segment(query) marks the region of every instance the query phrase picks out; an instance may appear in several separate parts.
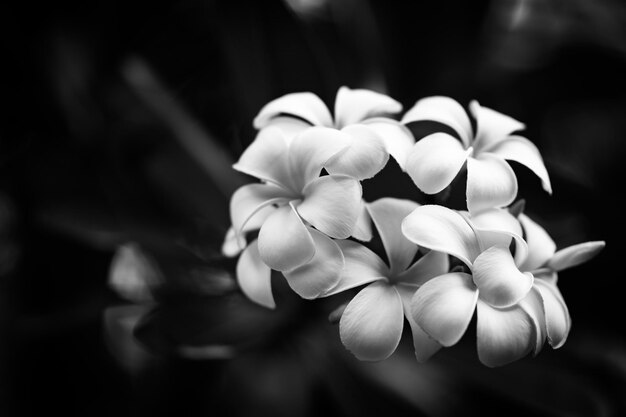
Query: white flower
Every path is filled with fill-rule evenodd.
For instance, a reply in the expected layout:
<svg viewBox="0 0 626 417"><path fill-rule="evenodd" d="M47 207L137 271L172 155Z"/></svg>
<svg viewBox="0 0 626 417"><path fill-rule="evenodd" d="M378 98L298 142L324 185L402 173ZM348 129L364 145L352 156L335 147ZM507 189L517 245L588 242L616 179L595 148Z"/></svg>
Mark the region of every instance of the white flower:
<svg viewBox="0 0 626 417"><path fill-rule="evenodd" d="M529 168L541 179L543 188L551 194L551 186L549 177L540 154L535 145L526 138L511 134L524 128L524 124L510 117L485 107L481 107L476 101L470 102L470 110L476 121L477 131L473 132L469 117L461 105L451 98L437 96L421 99L404 115L402 122L406 124L418 121L433 121L445 124L454 130L459 136L460 140L445 133L435 133L418 141L407 156L406 170L419 189L428 194L438 193L448 186L467 161L467 177L466 194L468 210L472 213L491 208L508 206L516 198L518 186L515 173L505 160L517 161Z"/></svg>
<svg viewBox="0 0 626 417"><path fill-rule="evenodd" d="M526 257L526 244L523 239L519 222L504 209L490 209L470 218L442 206L428 205L416 208L402 223L402 231L408 239L421 246L453 255L465 263L472 273L452 272L432 279L421 286L414 295L411 306L413 318L424 331L444 346L451 346L458 342L466 330L475 310L477 310L477 347L479 359L487 366L499 366L523 357L534 348L536 338L534 321L518 303L526 297L533 285L533 274L520 272L509 249L511 241L515 240L517 263Z"/></svg>
<svg viewBox="0 0 626 417"><path fill-rule="evenodd" d="M440 348L439 344L430 338L413 320L410 313L410 301L417 288L429 279L447 272L449 267L448 256L440 252L430 251L416 262L412 263L419 248L401 234L401 221L419 205L411 201L388 198L383 198L367 205L368 210L381 238L388 260L388 264L372 251L359 243L347 240L337 242L341 248L345 259L345 266L338 284L325 295L332 295L365 284L369 284L356 295L346 307L341 317L339 325L341 339L345 346L358 358L364 360L382 360L394 353L402 334L405 316L411 326L416 356L419 361L425 361Z"/></svg>

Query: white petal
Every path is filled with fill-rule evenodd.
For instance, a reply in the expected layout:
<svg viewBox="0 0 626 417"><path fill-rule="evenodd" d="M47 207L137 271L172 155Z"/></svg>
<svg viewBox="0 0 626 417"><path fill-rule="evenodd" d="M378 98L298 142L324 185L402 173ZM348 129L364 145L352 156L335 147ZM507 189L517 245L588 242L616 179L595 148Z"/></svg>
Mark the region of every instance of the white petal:
<svg viewBox="0 0 626 417"><path fill-rule="evenodd" d="M425 332L442 345L447 347L456 344L466 331L473 314L478 296L478 290L474 285L469 274L461 273L449 273L432 279L421 286L414 295L411 304L411 311L413 319Z"/></svg>
<svg viewBox="0 0 626 417"><path fill-rule="evenodd" d="M303 191L304 199L297 209L300 216L322 232L334 238L346 238L351 235L361 211L361 187L358 181L349 177L337 175L328 175L319 178L308 184Z"/></svg>
<svg viewBox="0 0 626 417"><path fill-rule="evenodd" d="M477 101L471 101L469 108L476 120L477 126L477 133L475 137L474 146L477 152L487 151L491 147L504 140L513 132L524 129L525 125L509 116L503 114L489 108L481 107Z"/></svg>
<svg viewBox="0 0 626 417"><path fill-rule="evenodd" d="M224 240L222 244L221 251L224 256L231 258L239 255L246 244L246 240L243 236L239 236L235 233L235 229L231 226L228 230L225 236Z"/></svg>
<svg viewBox="0 0 626 417"><path fill-rule="evenodd" d="M541 350L547 337L544 303L543 299L538 289L534 286L525 298L520 301L519 305L529 316L532 320L534 326L535 340L535 345L533 349L533 355L537 355Z"/></svg>
<svg viewBox="0 0 626 417"><path fill-rule="evenodd" d="M497 309L478 299L477 310L477 346L479 359L484 364L490 367L501 366L522 358L532 351L536 345L535 327L531 318L520 306L516 306L504 309Z"/></svg>
<svg viewBox="0 0 626 417"><path fill-rule="evenodd" d="M329 160L325 165L327 171L332 174L342 174L350 176L360 180L368 179L372 177L385 167L389 157L382 141L367 125L349 125L340 131L347 134L351 137L351 145L344 149Z"/></svg>
<svg viewBox="0 0 626 417"><path fill-rule="evenodd" d="M401 232L401 226L403 219L420 205L412 201L393 198L383 198L368 204L367 208L378 231L382 241L389 262L392 276L398 274L407 268L413 259L416 253L418 248L415 243L408 240Z"/></svg>
<svg viewBox="0 0 626 417"><path fill-rule="evenodd" d="M358 359L373 361L387 359L395 350L401 337L404 322L402 303L399 295L394 288L382 282L374 282L358 293L345 309L339 324L340 334L341 339L346 348L352 352Z"/></svg>
<svg viewBox="0 0 626 417"><path fill-rule="evenodd" d="M122 297L130 301L137 303L144 303L153 301L152 290L156 287L161 284L164 279L158 265L151 256L147 253L136 243L131 242L122 245L118 247L114 255L110 266L109 275L109 286Z"/></svg>
<svg viewBox="0 0 626 417"><path fill-rule="evenodd" d="M517 180L514 172L510 166L503 160L490 154L484 154L476 158L468 157L467 164L467 205L470 213L477 213L484 210L496 207L503 207L512 203L517 195L518 187Z"/></svg>
<svg viewBox="0 0 626 417"><path fill-rule="evenodd" d="M258 250L257 240L254 240L243 252L238 261L236 269L237 281L243 293L254 302L271 309L275 308L275 303L271 288L271 270L261 259Z"/></svg>
<svg viewBox="0 0 626 417"><path fill-rule="evenodd" d="M468 152L464 149L459 141L453 137L445 133L435 133L425 137L417 142L409 153L406 162L406 171L420 190L428 194L438 193L448 186L460 171L468 156Z"/></svg>
<svg viewBox="0 0 626 417"><path fill-rule="evenodd" d="M395 281L416 285L421 285L433 278L444 274L449 271L449 262L448 255L444 253L431 250L421 258L408 269L397 276Z"/></svg>
<svg viewBox="0 0 626 417"><path fill-rule="evenodd" d="M605 241L590 241L565 248L556 252L553 257L549 261L547 266L555 271L559 271L579 265L592 259L599 254L601 250L605 247Z"/></svg>
<svg viewBox="0 0 626 417"><path fill-rule="evenodd" d="M328 109L321 99L313 93L307 92L300 92L287 94L276 99L270 102L264 106L254 120L254 127L260 129L266 126L274 117L282 115L292 115L305 120L314 125L326 126L331 127L333 124L332 117Z"/></svg>
<svg viewBox="0 0 626 417"><path fill-rule="evenodd" d="M477 257L472 268L474 282L480 291L480 298L494 307L507 307L515 304L525 297L532 287L533 281L533 276L529 273L523 273L518 270L508 248L497 246L492 246Z"/></svg>
<svg viewBox="0 0 626 417"><path fill-rule="evenodd" d="M481 251L474 231L464 218L458 213L443 206L431 205L424 205L416 209L402 221L402 233L410 240L420 246L452 255L463 261L469 267Z"/></svg>
<svg viewBox="0 0 626 417"><path fill-rule="evenodd" d="M457 102L449 97L439 96L434 96L421 99L410 109L406 113L402 119L402 123L406 124L417 121L434 121L445 124L456 131L465 147L468 147L473 136L471 125L469 118L463 107Z"/></svg>
<svg viewBox="0 0 626 417"><path fill-rule="evenodd" d="M358 286L378 280L386 280L389 275L389 270L386 264L381 260L379 256L366 247L358 243L348 240L341 240L336 242L340 247L344 257L344 266L338 284L327 292L325 296L333 295Z"/></svg>
<svg viewBox="0 0 626 417"><path fill-rule="evenodd" d="M289 285L297 294L306 299L312 299L318 297L337 285L344 263L344 258L340 248L336 242L319 232L313 229L309 229L315 243L315 256L307 263L290 271L284 272L283 273Z"/></svg>
<svg viewBox="0 0 626 417"><path fill-rule="evenodd" d="M551 194L552 190L549 176L540 153L536 146L526 138L518 136L510 136L509 138L496 144L485 151L496 155L503 159L515 161L524 165L534 172L538 176L542 183L544 190Z"/></svg>
<svg viewBox="0 0 626 417"><path fill-rule="evenodd" d="M285 139L285 140L288 145L291 143L292 139L303 131L311 127L309 123L297 118L286 116L278 116L273 118L269 121L267 126L263 130L270 128L277 128L281 130Z"/></svg>
<svg viewBox="0 0 626 417"><path fill-rule="evenodd" d="M252 220L253 216L260 215L263 209L274 204L285 204L291 197L291 193L277 186L269 184L249 184L241 187L234 192L230 201L230 211L232 226L237 234L242 234L247 223Z"/></svg>
<svg viewBox="0 0 626 417"><path fill-rule="evenodd" d="M335 103L335 123L336 127L341 128L351 124L358 123L368 118L398 113L402 110L402 105L397 101L386 95L372 91L363 89L351 89L344 86L338 90Z"/></svg>
<svg viewBox="0 0 626 417"><path fill-rule="evenodd" d="M326 164L330 158L349 146L352 142L352 137L346 133L331 128L319 127L313 127L304 131L292 140L289 150L289 162L292 181L296 186L299 191L303 189L305 185L318 177L322 169Z"/></svg>
<svg viewBox="0 0 626 417"><path fill-rule="evenodd" d="M528 250L528 246L526 242L523 238L523 232L520 222L507 209L501 209L496 208L484 210L471 217L471 222L479 237L483 248L488 248L495 245L507 247L511 244L511 238L515 239L516 245L515 256L516 264L520 264L527 258Z"/></svg>
<svg viewBox="0 0 626 417"><path fill-rule="evenodd" d="M362 122L367 126L374 131L383 142L386 150L396 161L403 171L406 169L406 159L414 144L415 140L410 130L395 120L383 118L373 118Z"/></svg>
<svg viewBox="0 0 626 417"><path fill-rule="evenodd" d="M561 347L565 342L571 328L571 318L568 309L562 296L557 287L543 280L536 280L535 288L539 291L543 300L543 304L545 312L545 321L548 341L554 349Z"/></svg>
<svg viewBox="0 0 626 417"><path fill-rule="evenodd" d="M417 288L400 284L395 287L402 300L404 315L410 326L412 333L412 337L415 354L417 361L421 363L425 362L433 355L443 347L419 327L413 318L411 312L411 301Z"/></svg>
<svg viewBox="0 0 626 417"><path fill-rule="evenodd" d="M524 229L525 235L525 239L528 245L528 256L520 266L520 270L525 271L533 271L544 266L552 257L557 249L554 241L542 227L523 213L519 215L519 220Z"/></svg>
<svg viewBox="0 0 626 417"><path fill-rule="evenodd" d="M358 240L367 242L371 240L373 236L371 218L367 210L365 201L362 200L361 208L360 213L352 233L352 237Z"/></svg>
<svg viewBox="0 0 626 417"><path fill-rule="evenodd" d="M306 227L291 205L278 208L275 213L269 216L259 231L258 242L260 256L263 260L270 268L281 271L285 271L293 269L304 264L313 258L315 251L314 241Z"/></svg>

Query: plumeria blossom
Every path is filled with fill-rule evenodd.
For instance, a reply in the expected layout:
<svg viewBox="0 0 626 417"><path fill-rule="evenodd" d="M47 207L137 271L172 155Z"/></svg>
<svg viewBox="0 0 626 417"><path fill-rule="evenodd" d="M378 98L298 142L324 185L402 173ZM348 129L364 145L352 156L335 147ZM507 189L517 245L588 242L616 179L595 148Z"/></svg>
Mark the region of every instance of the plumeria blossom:
<svg viewBox="0 0 626 417"><path fill-rule="evenodd" d="M523 271L530 271L534 276L533 289L526 301L528 310L536 321L537 329L537 344L535 348L535 354L539 351L546 340L555 349L561 347L565 342L571 328L571 318L567 306L557 285L559 271L576 266L588 261L597 255L605 246L605 241L591 241L575 245L556 251L556 244L544 229L540 225L524 214L520 214L519 220L523 228L528 247L528 255L519 268Z"/></svg>
<svg viewBox="0 0 626 417"><path fill-rule="evenodd" d="M334 117L321 99L316 95L309 92L291 93L278 98L265 105L254 120L254 127L262 130L270 126L282 129L288 139L313 126L321 126L341 131L351 144L324 166L329 173L348 175L361 180L372 177L384 167L391 154L403 170L406 155L415 142L411 132L399 122L386 116L398 113L402 110L402 104L383 94L364 89L350 89L342 86L337 93L334 108Z"/></svg>
<svg viewBox="0 0 626 417"><path fill-rule="evenodd" d="M383 198L366 205L381 238L388 260L388 264L368 248L354 241L346 240L337 242L344 254L345 264L339 283L325 295L332 295L365 284L369 284L354 297L344 310L339 323L340 334L342 342L358 359L374 361L385 359L394 352L401 338L405 316L409 323L412 331L416 356L419 361L425 361L441 347L438 343L430 338L412 319L409 306L412 297L419 286L436 276L446 273L449 267L448 256L440 252L430 251L413 263L414 258L419 248L401 234L401 221L419 205L411 201L389 198Z"/></svg>
<svg viewBox="0 0 626 417"><path fill-rule="evenodd" d="M415 209L402 223L402 231L409 240L421 246L453 255L467 265L471 273L451 272L432 279L422 285L416 292L411 302L412 317L420 327L443 346L451 346L458 342L465 332L476 309L477 313L477 346L479 359L487 366L499 366L521 358L530 352L535 346L536 330L533 319L519 304L531 290L534 279L532 273L520 271L517 265L527 256L527 249L519 223L508 211L501 209L492 209L471 217L441 206L425 205ZM515 242L517 261L512 256L509 247L512 240Z"/></svg>
<svg viewBox="0 0 626 417"><path fill-rule="evenodd" d="M471 102L469 108L476 122L476 131L474 131L467 113L459 103L449 97L435 96L419 100L402 118L402 123L406 124L418 121L433 121L445 124L456 132L459 139L442 132L432 134L418 141L407 155L406 170L419 189L428 194L435 194L446 188L457 175L465 163L467 163L467 177L466 194L468 210L472 213L495 207L503 207L512 203L516 196L518 187L515 174L506 160L517 161L530 169L542 180L542 186L548 193L552 192L549 177L540 153L534 144L527 139L512 133L526 128L524 124L510 117L488 108L482 107L475 101Z"/></svg>
<svg viewBox="0 0 626 417"><path fill-rule="evenodd" d="M271 307L275 306L270 284L271 269L282 271L292 289L304 298L315 298L337 284L344 260L340 248L331 238L345 239L352 234L362 211L361 185L357 179L341 174L319 175L322 169L330 158L350 145L342 133L336 130L322 127L311 127L288 141L280 129L274 128L261 131L255 141L248 147L234 167L238 171L254 176L264 182L245 185L237 190L231 198L230 211L235 238L227 247L245 242L241 235L258 228L258 238L249 244L240 256L237 267L237 278L242 290L250 299L264 306Z"/></svg>

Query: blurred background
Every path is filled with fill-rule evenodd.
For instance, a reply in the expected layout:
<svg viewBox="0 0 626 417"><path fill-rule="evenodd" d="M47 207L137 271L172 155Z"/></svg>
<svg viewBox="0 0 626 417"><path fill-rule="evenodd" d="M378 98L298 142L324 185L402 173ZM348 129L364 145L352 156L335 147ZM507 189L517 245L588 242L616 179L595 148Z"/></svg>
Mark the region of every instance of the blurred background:
<svg viewBox="0 0 626 417"><path fill-rule="evenodd" d="M356 416L388 414L402 416L620 416L626 414L626 336L624 321L624 216L622 204L626 140L626 2L615 0L385 1L379 0L183 0L171 1L52 2L41 5L15 1L2 5L3 59L0 131L0 416L64 415L69 416ZM607 248L592 262L560 274L560 286L575 323L566 345L494 370L478 363L472 329L456 347L441 351L424 365L415 362L408 333L391 359L378 363L360 363L340 345L337 328L326 316L351 296L306 302L291 293L279 276L273 278L278 307L274 312L253 305L240 294L233 277L235 261L219 255L228 222L228 200L234 189L249 181L229 168L255 136L252 118L269 100L290 92L313 91L332 107L337 89L343 85L388 93L408 109L419 97L447 94L465 105L472 99L527 123L526 135L542 152L553 183L554 196L545 195L538 180L522 166L514 164L527 212L548 230L560 248L588 240L607 240ZM381 176L364 183L366 200L388 195L425 200L392 161ZM412 131L422 137L433 126L417 125Z"/></svg>

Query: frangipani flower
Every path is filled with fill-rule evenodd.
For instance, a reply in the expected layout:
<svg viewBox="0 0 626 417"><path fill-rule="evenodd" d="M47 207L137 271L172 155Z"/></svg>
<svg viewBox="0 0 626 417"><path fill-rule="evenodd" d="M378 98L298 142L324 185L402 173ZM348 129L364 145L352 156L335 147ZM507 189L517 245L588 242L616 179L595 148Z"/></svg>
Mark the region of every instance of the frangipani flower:
<svg viewBox="0 0 626 417"><path fill-rule="evenodd" d="M264 129L269 126L278 127L284 131L287 138L291 138L312 126L321 126L340 130L349 138L350 144L344 151L326 164L325 168L329 173L344 174L360 179L371 178L384 167L391 153L403 170L406 154L414 144L414 138L408 129L398 122L385 116L402 111L402 105L390 97L370 90L341 87L336 96L334 118L320 97L310 92L293 93L282 96L265 105L254 120L254 126L258 129Z"/></svg>
<svg viewBox="0 0 626 417"><path fill-rule="evenodd" d="M452 272L432 279L422 285L414 295L411 306L413 318L420 327L443 346L451 346L458 342L466 330L475 310L477 310L477 344L479 360L488 366L499 366L521 358L531 351L535 344L536 337L533 319L518 303L526 297L533 285L533 274L520 272L508 247L513 237L520 256L518 261L526 256L526 244L521 237L521 229L517 220L504 209L492 209L470 218L442 206L426 205L414 210L402 223L402 231L408 239L421 246L453 255L469 266L471 274L463 272Z"/></svg>
<svg viewBox="0 0 626 417"><path fill-rule="evenodd" d="M294 291L304 298L315 298L336 285L343 263L343 256L338 246L331 238L346 238L351 235L362 212L361 186L358 180L345 175L333 174L320 176L320 172L330 158L349 145L344 133L333 129L313 126L287 142L280 129L264 129L246 150L233 168L239 171L256 177L265 182L246 185L238 189L231 198L230 210L232 225L236 237L235 242L242 242L241 235L252 227L259 228L258 239L252 242L242 253L237 266L237 278L243 292L255 302L270 307L275 306L270 285L270 269L281 271Z"/></svg>
<svg viewBox="0 0 626 417"><path fill-rule="evenodd" d="M430 338L412 319L409 306L412 297L419 286L432 278L447 272L449 267L448 256L440 252L430 251L416 262L412 263L419 248L401 234L401 221L419 205L411 201L388 198L383 198L367 205L368 210L381 238L388 260L388 264L372 251L361 244L349 240L337 241L344 254L345 264L339 283L325 295L332 295L365 284L370 284L360 291L345 308L339 323L341 341L358 358L364 360L382 360L394 353L402 334L405 316L411 326L416 356L419 361L425 361L440 348L439 344Z"/></svg>
<svg viewBox="0 0 626 417"><path fill-rule="evenodd" d="M535 145L525 138L511 133L524 129L525 125L510 117L485 107L481 107L475 100L471 102L469 108L476 121L477 131L473 131L469 117L461 105L452 98L437 96L421 99L403 116L402 123L406 124L418 121L433 121L446 124L458 134L460 140L446 133L435 133L418 141L409 153L406 162L406 170L419 189L428 194L438 193L448 186L467 161L467 177L466 194L468 210L472 213L491 208L508 206L516 198L518 186L515 173L505 160L517 161L529 168L541 179L543 188L551 194L551 186L549 177L541 156Z"/></svg>
<svg viewBox="0 0 626 417"><path fill-rule="evenodd" d="M560 291L557 286L558 272L570 268L588 261L597 255L605 246L605 241L591 241L575 245L556 251L556 244L543 228L524 214L520 214L519 220L524 230L526 240L528 244L528 255L520 267L521 271L530 271L535 277L532 291L528 300L528 310L535 319L537 327L537 345L534 352L539 352L546 339L553 349L561 347L565 342L571 328L571 318L566 304Z"/></svg>

